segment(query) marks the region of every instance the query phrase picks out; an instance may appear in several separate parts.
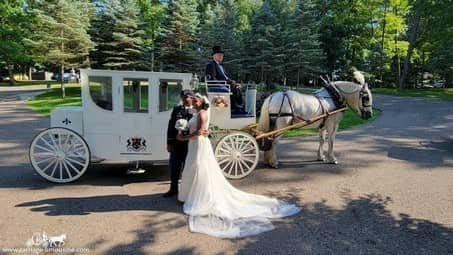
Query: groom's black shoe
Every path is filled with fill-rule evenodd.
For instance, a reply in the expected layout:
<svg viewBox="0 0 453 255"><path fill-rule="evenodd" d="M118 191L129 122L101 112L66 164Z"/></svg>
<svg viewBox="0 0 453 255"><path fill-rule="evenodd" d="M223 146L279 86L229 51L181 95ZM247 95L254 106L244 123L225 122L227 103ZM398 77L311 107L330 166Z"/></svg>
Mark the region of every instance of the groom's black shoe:
<svg viewBox="0 0 453 255"><path fill-rule="evenodd" d="M178 193L178 191L174 190L170 190L162 195L164 196L162 197L172 197L177 195Z"/></svg>

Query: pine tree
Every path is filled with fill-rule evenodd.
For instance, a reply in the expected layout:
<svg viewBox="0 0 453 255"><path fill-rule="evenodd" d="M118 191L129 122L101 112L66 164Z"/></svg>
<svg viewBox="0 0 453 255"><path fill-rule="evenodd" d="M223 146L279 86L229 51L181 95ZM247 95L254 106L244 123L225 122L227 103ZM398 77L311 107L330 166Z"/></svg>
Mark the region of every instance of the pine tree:
<svg viewBox="0 0 453 255"><path fill-rule="evenodd" d="M229 0L222 3L218 3L212 9L210 5L206 6L206 11L203 17L200 32L197 40L200 51L199 68L201 73L204 73L204 69L206 61L211 59L211 50L213 46L218 45L222 47L225 52L224 64L232 78L237 80L239 76L240 65L239 61L240 57L240 50L239 39L235 30L235 24L236 24L234 8L234 1Z"/></svg>
<svg viewBox="0 0 453 255"><path fill-rule="evenodd" d="M87 32L93 11L93 5L87 0L78 1L72 0L54 0L50 1L33 1L33 7L38 19L37 29L35 35L30 42L37 52L41 52L43 60L59 66L60 70L62 97L65 97L63 78L65 68L72 67L78 67L87 65L89 51L93 48L94 44Z"/></svg>
<svg viewBox="0 0 453 255"><path fill-rule="evenodd" d="M251 30L248 32L245 44L248 54L247 55L248 60L247 62L247 66L252 72L252 77L262 82L264 82L272 77L272 71L276 71L276 64L274 56L277 54L276 47L280 32L280 25L277 16L274 14L268 1L265 1L253 20Z"/></svg>
<svg viewBox="0 0 453 255"><path fill-rule="evenodd" d="M197 1L193 0L171 0L168 1L167 14L158 39L160 54L159 58L162 63L161 69L166 71L191 72L195 69L197 58L196 44L195 43L199 21L197 10Z"/></svg>
<svg viewBox="0 0 453 255"><path fill-rule="evenodd" d="M105 19L112 22L112 26L111 41L104 41L103 43L106 48L102 53L106 56L103 66L107 68L119 70L133 70L137 68L139 64L142 52L142 46L143 42L141 37L144 32L138 28L138 21L139 9L136 4L136 0L110 0L106 6Z"/></svg>
<svg viewBox="0 0 453 255"><path fill-rule="evenodd" d="M287 67L290 72L294 75L296 75L291 78L295 79L298 86L303 78L311 78L323 72L324 55L320 46L319 35L318 31L320 26L319 17L320 12L314 0L300 0L298 3L291 16L289 24L289 29L286 33L287 43L286 45L287 49L286 54L288 58Z"/></svg>
<svg viewBox="0 0 453 255"><path fill-rule="evenodd" d="M139 28L144 31L142 38L143 38L143 53L140 65L140 69L155 71L155 65L156 39L158 35L159 30L162 24L163 17L165 13L165 9L163 4L158 0L138 0L137 2L140 9L140 19Z"/></svg>

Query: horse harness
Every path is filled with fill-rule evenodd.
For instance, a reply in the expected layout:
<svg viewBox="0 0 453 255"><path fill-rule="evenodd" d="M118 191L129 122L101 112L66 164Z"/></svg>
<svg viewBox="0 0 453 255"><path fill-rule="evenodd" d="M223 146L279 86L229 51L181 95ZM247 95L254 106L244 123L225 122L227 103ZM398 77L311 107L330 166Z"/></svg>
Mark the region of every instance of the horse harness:
<svg viewBox="0 0 453 255"><path fill-rule="evenodd" d="M280 117L292 117L291 124L294 124L294 120L298 120L307 121L307 120L295 114L293 105L288 95L287 91L283 91L283 97L278 113L269 113L270 124L271 131L275 128L276 120ZM341 94L333 82L328 85L324 86L330 97L322 97L318 95L315 95L319 102L321 106L322 110L322 114L326 115L323 120L320 126L322 128L324 125L326 120L329 116L329 112L325 104L322 99L328 98L332 98L337 109L345 106L344 98ZM290 107L291 112L282 113L283 104L286 98ZM273 95L270 96L268 108L272 100ZM269 108L268 111L269 112Z"/></svg>
<svg viewBox="0 0 453 255"><path fill-rule="evenodd" d="M306 121L305 119L299 116L298 116L294 113L294 109L290 99L288 95L287 91L283 91L283 97L278 113L270 113L268 109L270 122L270 127L272 131L275 127L276 121L279 117L292 117L291 122L291 124L294 124L294 119L296 119ZM284 105L285 97L288 101L288 103L290 107L291 111L290 113L282 113L283 103ZM272 100L273 95L270 96L268 107L269 107L270 104Z"/></svg>

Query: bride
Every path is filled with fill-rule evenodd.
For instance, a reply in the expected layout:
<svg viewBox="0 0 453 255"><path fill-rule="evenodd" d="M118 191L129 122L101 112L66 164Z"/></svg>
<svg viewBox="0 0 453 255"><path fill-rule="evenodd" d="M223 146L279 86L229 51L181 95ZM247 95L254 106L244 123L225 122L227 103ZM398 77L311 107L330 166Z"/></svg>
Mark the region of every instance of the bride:
<svg viewBox="0 0 453 255"><path fill-rule="evenodd" d="M301 210L297 206L280 201L276 199L244 192L237 189L230 184L224 176L215 158L210 141L206 134L209 124L209 105L206 97L196 94L193 99L193 108L197 111L188 122L189 136L178 135L177 139L189 141L188 153L183 171L180 192L178 196L179 201L184 202L183 209L185 214L189 215L189 227L191 232L198 232L222 238L238 238L257 234L274 229L268 218L286 217L297 213Z"/></svg>

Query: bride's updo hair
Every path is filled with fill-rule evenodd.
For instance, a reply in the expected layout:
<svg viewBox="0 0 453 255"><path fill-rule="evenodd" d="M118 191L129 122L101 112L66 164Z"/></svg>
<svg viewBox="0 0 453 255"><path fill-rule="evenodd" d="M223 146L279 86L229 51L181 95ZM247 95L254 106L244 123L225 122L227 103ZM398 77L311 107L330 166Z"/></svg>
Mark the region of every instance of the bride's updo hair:
<svg viewBox="0 0 453 255"><path fill-rule="evenodd" d="M204 96L198 93L197 94L196 92L195 97L199 98L202 102L201 107L201 109L206 110L209 108L209 101L206 96Z"/></svg>

